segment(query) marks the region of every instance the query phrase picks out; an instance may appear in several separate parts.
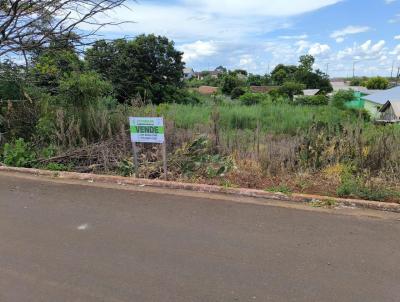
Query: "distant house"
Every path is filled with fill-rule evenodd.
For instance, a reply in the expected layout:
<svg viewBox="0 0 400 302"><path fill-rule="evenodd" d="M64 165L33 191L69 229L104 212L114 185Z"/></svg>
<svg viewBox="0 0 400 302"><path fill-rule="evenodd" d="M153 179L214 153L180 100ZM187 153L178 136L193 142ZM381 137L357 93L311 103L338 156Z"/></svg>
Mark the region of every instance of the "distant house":
<svg viewBox="0 0 400 302"><path fill-rule="evenodd" d="M381 90L378 92L369 95L363 96L362 95L362 99L367 103L365 104L372 104L372 105L376 111L372 116L376 119L380 119L381 113L380 111L385 105L386 107L388 102L392 103L390 104L400 101L400 86L385 90ZM386 110L388 109L387 107Z"/></svg>
<svg viewBox="0 0 400 302"><path fill-rule="evenodd" d="M217 79L219 75L224 73L226 71L220 67L218 67L218 68L212 71L203 71L194 73L194 75L198 80L202 80L207 76L211 76L213 78Z"/></svg>
<svg viewBox="0 0 400 302"><path fill-rule="evenodd" d="M373 119L375 119L379 118L379 111L383 105L384 104L380 103L366 99L367 95L358 91L354 91L354 97L351 101L347 102L346 102L345 106L348 108L358 109L362 109L366 110Z"/></svg>
<svg viewBox="0 0 400 302"><path fill-rule="evenodd" d="M380 110L380 117L378 118L378 122L389 123L400 123L400 101L388 101Z"/></svg>
<svg viewBox="0 0 400 302"><path fill-rule="evenodd" d="M377 119L381 116L379 111L382 107L388 100L382 100L385 98L376 98L373 96L379 95L384 92L389 90L370 90L365 87L361 86L350 86L346 81L337 81L332 81L331 84L335 92L342 90L350 90L350 89L354 91L354 98L350 101L345 103L347 108L361 109L365 109L370 115L373 119ZM328 94L333 95L334 93Z"/></svg>
<svg viewBox="0 0 400 302"><path fill-rule="evenodd" d="M194 77L196 73L194 72L193 68L184 68L183 72L184 74L184 79L188 80Z"/></svg>
<svg viewBox="0 0 400 302"><path fill-rule="evenodd" d="M375 93L369 95L364 97L366 99L373 102L384 105L385 104L389 101L400 101L400 86L398 86L393 88L385 90L380 90Z"/></svg>

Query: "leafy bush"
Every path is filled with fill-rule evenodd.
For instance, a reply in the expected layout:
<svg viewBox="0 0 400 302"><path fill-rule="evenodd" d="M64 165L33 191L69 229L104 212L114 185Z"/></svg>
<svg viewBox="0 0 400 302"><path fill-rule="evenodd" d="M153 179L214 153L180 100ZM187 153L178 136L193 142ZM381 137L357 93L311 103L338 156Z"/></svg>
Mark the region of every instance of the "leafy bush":
<svg viewBox="0 0 400 302"><path fill-rule="evenodd" d="M7 143L4 147L3 156L3 161L6 165L18 167L32 167L33 161L35 160L36 156L32 150L32 146L28 143L24 141L25 140L21 138L16 140L11 144Z"/></svg>
<svg viewBox="0 0 400 302"><path fill-rule="evenodd" d="M127 177L134 175L135 169L134 164L131 159L124 159L119 163L118 164L117 173L122 176Z"/></svg>
<svg viewBox="0 0 400 302"><path fill-rule="evenodd" d="M112 92L112 85L108 82L103 80L100 75L94 72L88 72L86 73L72 73L71 76L64 79L60 82L60 98L65 101L77 108L86 108L88 107L97 101L102 97L109 96Z"/></svg>
<svg viewBox="0 0 400 302"><path fill-rule="evenodd" d="M295 99L295 103L299 105L312 105L317 106L324 105L328 105L328 98L324 95L315 95L313 96L300 96Z"/></svg>
<svg viewBox="0 0 400 302"><path fill-rule="evenodd" d="M248 92L250 93L246 93L239 98L239 100L243 106L244 105L248 106L271 102L271 98L268 94L260 93L252 93Z"/></svg>
<svg viewBox="0 0 400 302"><path fill-rule="evenodd" d="M244 88L240 87L237 87L232 90L231 95L232 99L236 99L245 94L246 92Z"/></svg>
<svg viewBox="0 0 400 302"><path fill-rule="evenodd" d="M369 89L379 89L383 90L388 88L389 84L389 82L387 79L377 76L379 77L374 77L369 79L366 83L366 87Z"/></svg>
<svg viewBox="0 0 400 302"><path fill-rule="evenodd" d="M195 92L190 92L186 90L180 90L176 97L175 103L179 104L196 105L201 103L202 101L200 94Z"/></svg>
<svg viewBox="0 0 400 302"><path fill-rule="evenodd" d="M289 82L285 82L278 90L280 94L288 96L292 101L294 96L295 95L302 95L304 90L306 86L303 84L297 82L287 81Z"/></svg>
<svg viewBox="0 0 400 302"><path fill-rule="evenodd" d="M186 177L193 177L193 176L209 178L220 176L230 171L234 168L234 163L231 157L226 157L216 153L213 149L211 141L206 137L202 136L186 144L185 144L172 155L171 156L169 165L172 173L180 174Z"/></svg>
<svg viewBox="0 0 400 302"><path fill-rule="evenodd" d="M367 77L355 77L350 80L350 86L366 86L366 83L368 79Z"/></svg>
<svg viewBox="0 0 400 302"><path fill-rule="evenodd" d="M338 197L352 197L359 198L367 200L382 201L392 197L399 197L399 193L388 189L377 186L367 185L367 181L361 176L356 176L352 174L345 170L341 177L341 182L337 190Z"/></svg>
<svg viewBox="0 0 400 302"><path fill-rule="evenodd" d="M333 95L332 102L332 106L333 106L340 109L345 109L345 103L348 102L352 101L354 98L354 91L350 89L351 90L340 90Z"/></svg>
<svg viewBox="0 0 400 302"><path fill-rule="evenodd" d="M224 75L222 79L221 90L224 94L231 95L233 90L238 87L242 84L239 78L234 74L226 74L228 75Z"/></svg>

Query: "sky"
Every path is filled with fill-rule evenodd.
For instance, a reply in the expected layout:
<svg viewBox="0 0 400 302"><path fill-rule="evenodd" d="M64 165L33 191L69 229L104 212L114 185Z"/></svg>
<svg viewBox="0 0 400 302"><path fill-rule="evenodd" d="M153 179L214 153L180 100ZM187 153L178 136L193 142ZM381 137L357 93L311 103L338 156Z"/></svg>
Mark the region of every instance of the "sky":
<svg viewBox="0 0 400 302"><path fill-rule="evenodd" d="M264 74L272 70L278 63L297 64L300 55L311 54L316 58L315 68L319 68L333 77L340 76L352 76L354 67L356 76L390 76L393 68L395 75L400 64L400 0L162 0L145 0L133 1L129 0L126 7L122 7L109 14L109 18L118 21L134 21L123 25L104 28L100 33L106 38L126 37L130 38L142 33L149 34L163 35L174 41L177 49L184 53L183 57L187 67L192 67L195 71L212 70L221 65L231 69L245 69L254 74Z"/></svg>

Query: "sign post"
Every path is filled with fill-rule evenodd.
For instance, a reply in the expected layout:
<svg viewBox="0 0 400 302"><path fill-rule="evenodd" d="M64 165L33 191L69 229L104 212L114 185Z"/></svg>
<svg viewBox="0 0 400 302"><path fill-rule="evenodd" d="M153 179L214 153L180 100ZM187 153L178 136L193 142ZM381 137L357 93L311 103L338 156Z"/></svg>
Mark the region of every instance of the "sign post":
<svg viewBox="0 0 400 302"><path fill-rule="evenodd" d="M131 140L133 149L134 157L135 170L137 173L138 167L138 159L136 143L145 143L162 144L163 161L164 177L167 181L167 160L165 138L165 130L163 118L141 117L129 117L130 126Z"/></svg>

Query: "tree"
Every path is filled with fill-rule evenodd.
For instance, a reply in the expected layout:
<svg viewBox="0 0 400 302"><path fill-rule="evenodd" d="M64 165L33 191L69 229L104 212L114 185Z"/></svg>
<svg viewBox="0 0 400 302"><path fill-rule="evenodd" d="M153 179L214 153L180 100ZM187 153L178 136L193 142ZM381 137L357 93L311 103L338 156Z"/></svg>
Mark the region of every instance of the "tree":
<svg viewBox="0 0 400 302"><path fill-rule="evenodd" d="M369 79L366 83L366 87L369 89L379 89L383 90L388 88L389 84L389 82L387 79L377 76L379 77L374 77Z"/></svg>
<svg viewBox="0 0 400 302"><path fill-rule="evenodd" d="M286 82L278 89L279 93L287 96L291 99L289 100L293 100L294 96L297 95L303 95L303 90L305 89L305 85L300 83L289 81L287 82Z"/></svg>
<svg viewBox="0 0 400 302"><path fill-rule="evenodd" d="M89 68L101 74L113 84L117 96L120 101L125 101L131 98L136 97L138 93L145 98L151 99L154 103L169 102L173 102L175 94L179 88L183 87L183 72L184 64L182 61L182 53L176 50L173 42L164 37L152 35L141 35L133 40L120 39L109 42L105 41L97 41L86 53L85 57Z"/></svg>
<svg viewBox="0 0 400 302"><path fill-rule="evenodd" d="M292 82L296 82L304 84L306 89L319 89L325 93L333 92L333 89L330 83L329 76L318 69L314 71L312 67L313 67L315 60L313 56L309 55L304 55L299 58L299 66L278 64L275 68L271 73L271 77L275 84L281 85L285 82L291 81Z"/></svg>
<svg viewBox="0 0 400 302"><path fill-rule="evenodd" d="M227 71L227 68L226 68L221 65L222 66L218 66L215 70L216 71L225 74L223 73L227 73L228 69Z"/></svg>
<svg viewBox="0 0 400 302"><path fill-rule="evenodd" d="M312 72L313 70L313 66L315 62L315 58L311 55L304 55L300 56L299 60L300 66L299 64L299 69L301 69L307 72Z"/></svg>
<svg viewBox="0 0 400 302"><path fill-rule="evenodd" d="M278 64L274 69L271 74L271 77L275 84L280 85L281 85L285 82L290 80L294 80L294 75L298 69L297 66L291 65Z"/></svg>
<svg viewBox="0 0 400 302"><path fill-rule="evenodd" d="M246 76L248 75L248 72L245 70L241 69L237 69L231 72L234 74Z"/></svg>
<svg viewBox="0 0 400 302"><path fill-rule="evenodd" d="M29 52L33 51L42 46L47 44L53 39L55 35L61 37L69 37L73 32L78 32L79 26L84 24L93 29L85 32L81 31L80 37L83 38L89 37L96 33L98 29L106 25L117 24L113 22L99 22L101 15L123 4L126 0L89 0L91 1L80 0L0 0L0 56L8 54L23 54L26 60ZM103 19L108 19L103 16Z"/></svg>
<svg viewBox="0 0 400 302"><path fill-rule="evenodd" d="M84 64L79 58L78 54L68 48L64 49L56 49L50 48L47 50L42 50L38 56L33 59L33 65L29 72L36 85L47 89L50 93L54 94L58 91L59 83L63 78L70 76L73 72L77 73L83 71Z"/></svg>
<svg viewBox="0 0 400 302"><path fill-rule="evenodd" d="M62 99L68 102L68 105L72 105L76 109L88 108L102 97L111 95L112 91L112 84L102 79L100 75L94 72L88 72L86 73L73 73L68 77L67 77L60 82L60 94Z"/></svg>
<svg viewBox="0 0 400 302"><path fill-rule="evenodd" d="M222 79L222 84L221 89L224 94L231 95L232 91L236 88L241 86L241 83L236 74L226 74Z"/></svg>
<svg viewBox="0 0 400 302"><path fill-rule="evenodd" d="M24 71L20 67L10 61L5 62L0 64L0 100L21 100L25 98L23 95L23 87L24 83L22 75Z"/></svg>

